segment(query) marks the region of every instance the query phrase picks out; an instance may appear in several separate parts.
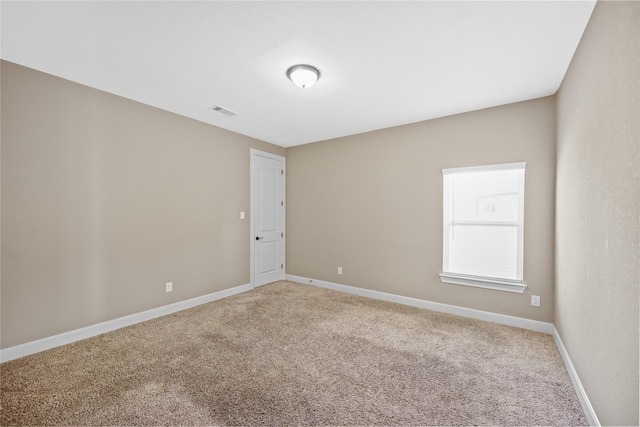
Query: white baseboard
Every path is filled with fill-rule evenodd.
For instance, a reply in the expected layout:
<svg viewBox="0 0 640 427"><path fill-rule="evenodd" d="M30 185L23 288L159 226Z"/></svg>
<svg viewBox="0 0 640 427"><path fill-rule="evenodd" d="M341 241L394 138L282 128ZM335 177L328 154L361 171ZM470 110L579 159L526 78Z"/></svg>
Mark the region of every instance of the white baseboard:
<svg viewBox="0 0 640 427"><path fill-rule="evenodd" d="M287 274L285 279L298 283L307 284L357 295L426 309L438 312L456 315L464 317L496 323L549 334L553 333L554 324L550 323L494 313L424 300L360 288Z"/></svg>
<svg viewBox="0 0 640 427"><path fill-rule="evenodd" d="M127 316L78 329L16 346L0 350L0 363L5 362L39 352L85 339L118 329L190 308L253 289L251 283L239 286L190 299Z"/></svg>
<svg viewBox="0 0 640 427"><path fill-rule="evenodd" d="M560 354L563 360L574 387L590 426L599 426L601 425L584 389L573 364L556 327L554 325L553 330L553 337Z"/></svg>

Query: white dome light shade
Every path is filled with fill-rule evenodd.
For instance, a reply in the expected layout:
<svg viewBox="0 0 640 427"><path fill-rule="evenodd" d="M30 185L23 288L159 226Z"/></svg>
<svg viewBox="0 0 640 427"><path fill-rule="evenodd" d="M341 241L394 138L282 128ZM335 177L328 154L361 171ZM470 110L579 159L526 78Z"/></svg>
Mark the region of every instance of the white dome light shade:
<svg viewBox="0 0 640 427"><path fill-rule="evenodd" d="M301 65L295 65L288 69L286 75L293 83L299 87L304 88L308 88L312 86L318 79L320 75L319 71L316 68L309 65Z"/></svg>

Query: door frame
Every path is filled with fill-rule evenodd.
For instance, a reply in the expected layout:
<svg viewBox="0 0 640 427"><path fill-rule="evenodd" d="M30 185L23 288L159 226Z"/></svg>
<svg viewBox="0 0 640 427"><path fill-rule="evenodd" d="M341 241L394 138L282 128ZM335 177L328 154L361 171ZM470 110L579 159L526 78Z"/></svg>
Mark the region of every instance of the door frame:
<svg viewBox="0 0 640 427"><path fill-rule="evenodd" d="M250 221L250 283L252 288L256 288L255 273L255 231L254 220L257 208L254 203L254 197L256 190L254 187L254 160L257 156L270 158L276 160L282 161L283 179L283 196L284 208L282 214L283 233L286 234L286 158L272 153L266 152L251 148L250 151L250 213L249 217ZM286 275L286 236L284 236L282 247L282 261L283 265L282 274L282 280Z"/></svg>

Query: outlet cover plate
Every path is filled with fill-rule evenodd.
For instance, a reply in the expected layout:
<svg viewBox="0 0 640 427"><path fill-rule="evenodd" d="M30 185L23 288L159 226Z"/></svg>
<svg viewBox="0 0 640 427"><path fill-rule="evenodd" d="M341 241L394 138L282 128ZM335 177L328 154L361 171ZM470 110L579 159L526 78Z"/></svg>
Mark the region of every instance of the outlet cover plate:
<svg viewBox="0 0 640 427"><path fill-rule="evenodd" d="M531 305L536 307L540 307L540 296L534 295L532 295L531 298Z"/></svg>

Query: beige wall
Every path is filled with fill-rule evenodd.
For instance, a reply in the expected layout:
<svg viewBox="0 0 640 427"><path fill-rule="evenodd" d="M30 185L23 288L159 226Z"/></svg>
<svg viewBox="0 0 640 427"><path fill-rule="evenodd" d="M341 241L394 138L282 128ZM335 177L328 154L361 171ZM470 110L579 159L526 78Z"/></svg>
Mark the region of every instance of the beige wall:
<svg viewBox="0 0 640 427"><path fill-rule="evenodd" d="M249 212L249 152L251 147L284 155L284 149L10 63L2 62L1 198L2 202L1 347L5 348L249 282L249 220L239 220L239 211ZM165 294L164 284L172 280L175 291Z"/></svg>
<svg viewBox="0 0 640 427"><path fill-rule="evenodd" d="M549 322L553 321L555 140L555 98L548 97L540 99L332 140L287 149L287 273L405 296ZM442 265L442 168L513 162L526 161L525 240L524 276L528 287L524 295L441 283L438 275ZM542 306L538 309L530 305L531 294L541 295ZM337 266L343 266L343 275L337 275Z"/></svg>
<svg viewBox="0 0 640 427"><path fill-rule="evenodd" d="M558 107L556 297L556 325L599 419L604 425L638 425L639 350L640 218L640 2L599 2L596 7L558 95Z"/></svg>
<svg viewBox="0 0 640 427"><path fill-rule="evenodd" d="M602 424L638 425L638 293L640 282L640 86L640 4L635 2L599 2L557 97L550 97L287 149L281 148L3 61L1 65L1 187L2 263L0 297L1 349L249 282L249 221L239 220L238 211L249 211L249 148L256 148L287 156L287 273L417 298L555 323ZM440 283L442 240L442 168L526 160L525 280L529 287L524 295ZM542 296L542 308L530 307L530 294ZM164 282L174 281L174 293L164 293ZM345 268L342 277L336 274L337 265Z"/></svg>

